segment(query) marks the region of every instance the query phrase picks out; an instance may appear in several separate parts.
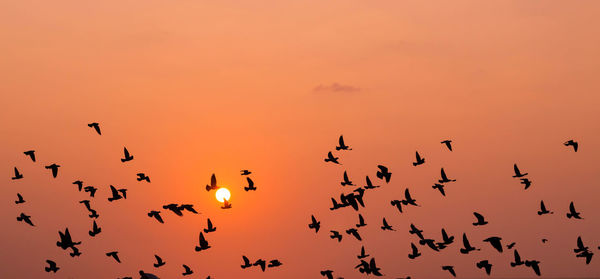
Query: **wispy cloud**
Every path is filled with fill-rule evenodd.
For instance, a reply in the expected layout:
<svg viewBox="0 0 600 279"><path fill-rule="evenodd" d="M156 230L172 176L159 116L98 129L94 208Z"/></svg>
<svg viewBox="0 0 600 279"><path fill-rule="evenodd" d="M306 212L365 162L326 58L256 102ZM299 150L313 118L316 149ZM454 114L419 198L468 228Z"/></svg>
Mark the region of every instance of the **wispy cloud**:
<svg viewBox="0 0 600 279"><path fill-rule="evenodd" d="M312 90L315 92L330 92L349 93L353 93L361 91L361 89L360 88L349 85L345 85L335 82L329 85L325 85L321 84L317 86Z"/></svg>

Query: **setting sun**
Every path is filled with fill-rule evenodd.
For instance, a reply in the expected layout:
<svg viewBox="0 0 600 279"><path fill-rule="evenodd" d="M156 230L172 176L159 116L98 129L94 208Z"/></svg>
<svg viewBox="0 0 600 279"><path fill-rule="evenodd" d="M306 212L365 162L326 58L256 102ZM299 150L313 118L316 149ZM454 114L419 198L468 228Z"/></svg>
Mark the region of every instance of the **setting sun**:
<svg viewBox="0 0 600 279"><path fill-rule="evenodd" d="M228 189L224 188L219 188L216 192L215 197L216 195L216 199L220 202L224 202L224 200L229 200L231 195L230 191Z"/></svg>

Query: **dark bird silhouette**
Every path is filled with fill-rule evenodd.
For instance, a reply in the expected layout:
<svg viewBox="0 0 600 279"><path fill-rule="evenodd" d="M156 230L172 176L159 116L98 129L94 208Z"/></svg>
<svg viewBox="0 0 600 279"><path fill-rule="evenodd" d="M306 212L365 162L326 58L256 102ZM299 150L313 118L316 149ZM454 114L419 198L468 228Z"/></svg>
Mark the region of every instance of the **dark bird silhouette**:
<svg viewBox="0 0 600 279"><path fill-rule="evenodd" d="M254 184L253 180L249 177L246 177L248 184L248 186L243 188L246 191L252 191L250 190L255 191L257 189L254 185Z"/></svg>
<svg viewBox="0 0 600 279"><path fill-rule="evenodd" d="M46 166L45 167L46 169L50 169L52 172L53 179L54 178L56 178L58 173L58 168L61 166L56 164L53 163L53 164Z"/></svg>
<svg viewBox="0 0 600 279"><path fill-rule="evenodd" d="M389 203L391 203L391 205L396 207L400 213L404 212L402 210L402 201L398 200L393 200Z"/></svg>
<svg viewBox="0 0 600 279"><path fill-rule="evenodd" d="M416 155L416 162L412 162L413 166L417 166L425 163L425 158L422 158L418 152L417 150Z"/></svg>
<svg viewBox="0 0 600 279"><path fill-rule="evenodd" d="M216 177L214 173L211 176L211 178L210 185L206 185L206 189L207 191L214 190L218 189L219 187L218 188Z"/></svg>
<svg viewBox="0 0 600 279"><path fill-rule="evenodd" d="M269 268L281 266L282 264L279 260L275 259L273 260L271 260L268 265Z"/></svg>
<svg viewBox="0 0 600 279"><path fill-rule="evenodd" d="M383 226L382 224L381 229L385 231L386 230L394 231L394 230L387 222L385 218L383 218Z"/></svg>
<svg viewBox="0 0 600 279"><path fill-rule="evenodd" d="M448 235L445 230L445 229L442 228L441 230L443 243L446 245L452 244L454 241L454 236L448 236Z"/></svg>
<svg viewBox="0 0 600 279"><path fill-rule="evenodd" d="M18 170L15 166L14 169L14 176L10 179L14 180L21 179L23 178L23 176Z"/></svg>
<svg viewBox="0 0 600 279"><path fill-rule="evenodd" d="M534 272L537 276L541 276L540 267L539 269L539 264L540 262L536 260L526 260L525 262L525 266L530 267Z"/></svg>
<svg viewBox="0 0 600 279"><path fill-rule="evenodd" d="M159 222L161 223L165 223L164 222L161 216L160 215L160 211L150 211L148 214L149 217L154 218Z"/></svg>
<svg viewBox="0 0 600 279"><path fill-rule="evenodd" d="M340 164L338 160L340 158L338 157L334 157L331 151L329 152L328 153L327 158L324 159L325 162L331 162L336 164Z"/></svg>
<svg viewBox="0 0 600 279"><path fill-rule="evenodd" d="M512 249L516 244L516 242L513 242L507 245L507 249Z"/></svg>
<svg viewBox="0 0 600 279"><path fill-rule="evenodd" d="M442 270L446 270L447 271L454 277L456 277L456 274L453 266L442 266Z"/></svg>
<svg viewBox="0 0 600 279"><path fill-rule="evenodd" d="M99 228L95 220L94 219L93 224L92 230L89 231L89 235L92 237L94 237L101 232L101 228Z"/></svg>
<svg viewBox="0 0 600 279"><path fill-rule="evenodd" d="M414 259L420 256L421 254L418 250L417 246L413 243L411 243L411 254L408 255L409 260L410 259Z"/></svg>
<svg viewBox="0 0 600 279"><path fill-rule="evenodd" d="M59 233L60 240L56 243L58 247L63 248L61 249L66 250L68 248L75 248L76 245L80 245L82 243L80 242L73 242L72 238L68 229L66 227L64 235L60 230Z"/></svg>
<svg viewBox="0 0 600 279"><path fill-rule="evenodd" d="M92 186L87 186L85 187L84 188L84 192L88 192L90 195L90 197L94 197L97 190L98 189Z"/></svg>
<svg viewBox="0 0 600 279"><path fill-rule="evenodd" d="M166 264L167 263L163 261L162 258L157 255L154 255L157 262L152 265L156 268L158 268Z"/></svg>
<svg viewBox="0 0 600 279"><path fill-rule="evenodd" d="M15 201L15 204L20 204L25 202L25 201L20 193L17 193L18 200Z"/></svg>
<svg viewBox="0 0 600 279"><path fill-rule="evenodd" d="M419 244L422 245L426 245L430 248L435 251L439 251L439 249L434 239L421 239L420 241L419 239ZM445 247L442 243L442 247L444 247L445 249Z"/></svg>
<svg viewBox="0 0 600 279"><path fill-rule="evenodd" d="M80 191L81 193L83 186L83 181L77 180L78 181L73 181L75 182L71 183L78 186L78 191Z"/></svg>
<svg viewBox="0 0 600 279"><path fill-rule="evenodd" d="M184 276L190 275L194 273L193 272L189 266L188 268L188 266L184 264L182 265L185 271L181 274Z"/></svg>
<svg viewBox="0 0 600 279"><path fill-rule="evenodd" d="M457 180L453 179L449 179L446 174L444 168L441 168L441 178L442 179L438 180L438 182L444 184L442 183L454 182Z"/></svg>
<svg viewBox="0 0 600 279"><path fill-rule="evenodd" d="M314 229L316 234L318 232L320 228L320 222L318 222L314 216L315 215L311 215L311 223L308 225L309 229Z"/></svg>
<svg viewBox="0 0 600 279"><path fill-rule="evenodd" d="M541 216L541 215L548 214L552 214L554 213L548 210L547 209L545 205L543 199L540 203L540 210L536 213Z"/></svg>
<svg viewBox="0 0 600 279"><path fill-rule="evenodd" d="M68 254L72 257L80 256L81 254L79 250L77 249L79 248L74 247L70 247L72 250L72 252Z"/></svg>
<svg viewBox="0 0 600 279"><path fill-rule="evenodd" d="M204 230L205 233L208 233L216 231L216 227L214 227L210 219L211 218L207 218L207 228L205 229Z"/></svg>
<svg viewBox="0 0 600 279"><path fill-rule="evenodd" d="M29 216L23 213L21 213L20 216L16 217L17 221L24 222L30 225L31 226L36 226L32 223L31 218L31 216Z"/></svg>
<svg viewBox="0 0 600 279"><path fill-rule="evenodd" d="M199 238L199 246L196 246L195 249L196 253L197 252L211 248L211 247L208 242L204 237L203 233L201 232L200 231Z"/></svg>
<svg viewBox="0 0 600 279"><path fill-rule="evenodd" d="M331 270L323 270L325 271L320 271L320 274L325 277L327 277L327 279L334 279L333 275L333 271Z"/></svg>
<svg viewBox="0 0 600 279"><path fill-rule="evenodd" d="M362 215L360 214L358 214L359 222L360 223L356 224L356 227L359 228L365 226L366 226L366 224Z"/></svg>
<svg viewBox="0 0 600 279"><path fill-rule="evenodd" d="M460 253L465 254L467 254L471 252L472 251L480 250L470 245L469 241L467 237L466 233L463 233L463 248L460 249Z"/></svg>
<svg viewBox="0 0 600 279"><path fill-rule="evenodd" d="M126 147L124 147L124 158L121 158L121 162L127 162L133 160L134 157L131 155L130 154Z"/></svg>
<svg viewBox="0 0 600 279"><path fill-rule="evenodd" d="M337 151L342 150L352 150L352 149L348 147L350 146L345 145L343 137L343 135L342 134L339 138L338 142L339 144L336 148Z"/></svg>
<svg viewBox="0 0 600 279"><path fill-rule="evenodd" d="M250 173L253 173L248 170L242 170L240 171L242 176L252 174Z"/></svg>
<svg viewBox="0 0 600 279"><path fill-rule="evenodd" d="M379 179L383 179L385 178L386 183L389 183L392 174L393 173L389 172L388 168L382 165L379 165L377 166L379 169L376 174Z"/></svg>
<svg viewBox="0 0 600 279"><path fill-rule="evenodd" d="M375 260L375 258L371 258L369 264L369 269L371 273L375 276L383 276L380 271L380 268L377 267Z"/></svg>
<svg viewBox="0 0 600 279"><path fill-rule="evenodd" d="M244 269L251 267L252 267L252 264L251 264L249 259L246 256L242 256L244 263L245 264L241 265L241 268Z"/></svg>
<svg viewBox="0 0 600 279"><path fill-rule="evenodd" d="M49 266L44 268L46 272L51 272L55 273L60 269L54 261L50 260L46 260Z"/></svg>
<svg viewBox="0 0 600 279"><path fill-rule="evenodd" d="M594 253L591 252L587 250L575 255L577 256L575 257L581 258L585 258L586 262L586 264L589 264L591 261L594 254Z"/></svg>
<svg viewBox="0 0 600 279"><path fill-rule="evenodd" d="M342 235L338 232L333 230L329 231L331 232L330 238L333 239L337 239L339 243L342 239Z"/></svg>
<svg viewBox="0 0 600 279"><path fill-rule="evenodd" d="M97 135L101 135L101 131L99 125L100 124L95 122L93 123L87 124L89 128L94 128L94 130L99 134Z"/></svg>
<svg viewBox="0 0 600 279"><path fill-rule="evenodd" d="M501 238L499 237L495 237L489 237L482 241L487 242L494 248L499 252L502 253L503 251L503 246L501 243Z"/></svg>
<svg viewBox="0 0 600 279"><path fill-rule="evenodd" d="M346 230L346 233L351 235L355 237L357 240L362 241L362 239L356 228L351 228Z"/></svg>
<svg viewBox="0 0 600 279"><path fill-rule="evenodd" d="M354 184L349 179L347 173L347 171L344 171L343 177L343 181L341 183L342 186L354 186Z"/></svg>
<svg viewBox="0 0 600 279"><path fill-rule="evenodd" d="M417 235L420 239L424 239L424 235L422 234L423 230L418 229L415 225L411 223L409 233Z"/></svg>
<svg viewBox="0 0 600 279"><path fill-rule="evenodd" d="M175 204L171 203L173 204L163 205L163 209L166 209L171 211L177 215L179 216L183 216L183 211L182 213L183 208L182 208L177 204Z"/></svg>
<svg viewBox="0 0 600 279"><path fill-rule="evenodd" d="M30 157L30 159L34 162L36 162L35 151L33 150L28 150L30 151L25 151L24 153L25 155Z"/></svg>
<svg viewBox="0 0 600 279"><path fill-rule="evenodd" d="M230 209L232 206L233 205L229 202L230 201L224 198L224 202L222 207L221 205L221 209Z"/></svg>
<svg viewBox="0 0 600 279"><path fill-rule="evenodd" d="M520 183L524 185L524 189L526 190L527 189L531 186L532 182L532 181L527 178L522 178Z"/></svg>
<svg viewBox="0 0 600 279"><path fill-rule="evenodd" d="M477 268L481 269L485 269L486 274L489 275L490 275L492 266L492 264L490 264L488 260L482 260L476 264Z"/></svg>
<svg viewBox="0 0 600 279"><path fill-rule="evenodd" d="M439 191L443 196L447 196L445 194L444 186L445 185L436 183L431 187L434 189L440 190Z"/></svg>
<svg viewBox="0 0 600 279"><path fill-rule="evenodd" d="M522 261L520 256L517 250L515 249L513 253L514 255L514 261L510 263L510 266L512 267L521 266L519 265L524 265L524 262Z"/></svg>
<svg viewBox="0 0 600 279"><path fill-rule="evenodd" d="M572 146L575 153L576 151L577 153L578 147L578 142L576 142L573 140L569 140L566 142L564 142L564 145L567 146Z"/></svg>
<svg viewBox="0 0 600 279"><path fill-rule="evenodd" d="M578 236L577 241L577 248L574 249L575 254L576 253L580 253L585 251L589 251L589 247L585 246L582 240L581 236Z"/></svg>
<svg viewBox="0 0 600 279"><path fill-rule="evenodd" d="M366 184L368 184L362 187L365 189L372 189L380 187L381 186L375 185L373 185L368 175L366 177Z"/></svg>
<svg viewBox="0 0 600 279"><path fill-rule="evenodd" d="M404 195L405 197L403 201L401 202L405 205L409 205L409 204L414 206L418 206L418 203L417 205L416 200L411 197L408 187L407 189L406 187Z"/></svg>
<svg viewBox="0 0 600 279"><path fill-rule="evenodd" d="M370 256L367 254L366 254L364 246L362 246L361 249L360 255L357 256L358 259L362 259Z"/></svg>
<svg viewBox="0 0 600 279"><path fill-rule="evenodd" d="M266 261L262 259L260 259L254 262L253 266L260 266L262 271L264 272L266 267Z"/></svg>
<svg viewBox="0 0 600 279"><path fill-rule="evenodd" d="M447 145L445 146L450 150L448 151L453 151L452 148L452 144L451 146L452 140L445 140L440 143Z"/></svg>
<svg viewBox="0 0 600 279"><path fill-rule="evenodd" d="M542 243L544 243L548 242L548 239L544 238L540 241L542 241Z"/></svg>
<svg viewBox="0 0 600 279"><path fill-rule="evenodd" d="M181 204L179 207L179 208L181 211L185 210L194 214L200 214L194 209L194 205L192 204Z"/></svg>
<svg viewBox="0 0 600 279"><path fill-rule="evenodd" d="M136 174L137 176L137 181L144 181L144 180L149 183L151 182L149 177L143 173L138 173Z"/></svg>
<svg viewBox="0 0 600 279"><path fill-rule="evenodd" d="M118 251L114 251L106 253L107 258L108 257L111 257L116 261L119 263L121 263L121 262L118 256Z"/></svg>
<svg viewBox="0 0 600 279"><path fill-rule="evenodd" d="M476 212L473 212L473 213L477 220L478 221L472 224L475 226L480 226L488 224L488 223L484 218L484 216Z"/></svg>
<svg viewBox="0 0 600 279"><path fill-rule="evenodd" d="M512 176L515 178L520 178L525 176L529 174L528 173L524 173L522 174L516 164L514 164L514 173L516 174Z"/></svg>
<svg viewBox="0 0 600 279"><path fill-rule="evenodd" d="M125 193L120 190L124 190L122 189L117 190L113 185L110 185L111 192L112 196L108 198L109 203L110 202L124 198L125 198L124 194L123 196L119 193Z"/></svg>
<svg viewBox="0 0 600 279"><path fill-rule="evenodd" d="M570 218L580 219L584 219L581 216L580 212L577 212L574 206L574 202L571 202L569 208L569 212L566 214L567 218L572 219Z"/></svg>

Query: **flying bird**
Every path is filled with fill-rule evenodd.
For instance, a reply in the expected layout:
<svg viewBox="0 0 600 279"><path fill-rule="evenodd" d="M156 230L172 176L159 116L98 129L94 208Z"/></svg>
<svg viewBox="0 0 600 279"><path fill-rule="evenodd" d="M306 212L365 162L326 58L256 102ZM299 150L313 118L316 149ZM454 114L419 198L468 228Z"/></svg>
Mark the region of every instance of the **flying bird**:
<svg viewBox="0 0 600 279"><path fill-rule="evenodd" d="M137 181L144 181L144 180L149 183L151 182L149 177L143 173L138 173L136 174L137 176Z"/></svg>
<svg viewBox="0 0 600 279"><path fill-rule="evenodd" d="M266 267L266 261L262 259L260 259L254 262L253 266L260 266L262 271L264 272Z"/></svg>
<svg viewBox="0 0 600 279"><path fill-rule="evenodd" d="M233 206L232 205L229 201L229 200L224 198L224 203L222 207L221 205L221 209L229 209Z"/></svg>
<svg viewBox="0 0 600 279"><path fill-rule="evenodd" d="M368 184L362 187L365 189L372 189L380 187L380 186L373 185L368 175L366 177L366 184Z"/></svg>
<svg viewBox="0 0 600 279"><path fill-rule="evenodd" d="M441 230L443 242L445 245L449 245L449 244L453 243L454 239L454 236L448 236L448 235L443 227Z"/></svg>
<svg viewBox="0 0 600 279"><path fill-rule="evenodd" d="M512 249L516 244L516 242L513 242L507 245L507 249Z"/></svg>
<svg viewBox="0 0 600 279"><path fill-rule="evenodd" d="M211 180L210 185L206 185L206 189L207 191L214 190L218 189L216 177L214 173L213 173L211 177Z"/></svg>
<svg viewBox="0 0 600 279"><path fill-rule="evenodd" d="M248 170L242 170L240 171L242 176L252 174L250 173L253 173Z"/></svg>
<svg viewBox="0 0 600 279"><path fill-rule="evenodd" d="M330 231L332 234L330 236L331 239L337 239L339 243L342 239L342 235L337 231L332 230Z"/></svg>
<svg viewBox="0 0 600 279"><path fill-rule="evenodd" d="M539 266L540 261L534 260L526 260L525 262L525 266L530 267L534 272L537 276L541 276L541 274Z"/></svg>
<svg viewBox="0 0 600 279"><path fill-rule="evenodd" d="M205 229L204 230L205 233L208 233L216 231L216 227L214 227L210 219L211 218L207 218L207 228Z"/></svg>
<svg viewBox="0 0 600 279"><path fill-rule="evenodd" d="M567 146L572 146L575 153L576 151L577 153L578 147L578 142L577 142L573 140L569 140L566 142L564 142L564 145Z"/></svg>
<svg viewBox="0 0 600 279"><path fill-rule="evenodd" d="M441 167L441 179L437 181L440 183L454 182L457 180L453 179L449 179L446 174L443 167L442 169Z"/></svg>
<svg viewBox="0 0 600 279"><path fill-rule="evenodd" d="M451 142L452 144L452 140L445 140L440 143L447 145L446 146L450 151L452 151L452 147Z"/></svg>
<svg viewBox="0 0 600 279"><path fill-rule="evenodd" d="M54 261L50 260L46 260L49 266L44 268L47 273L51 272L55 273L60 269Z"/></svg>
<svg viewBox="0 0 600 279"><path fill-rule="evenodd" d="M124 158L121 158L121 162L127 162L133 160L134 157L131 155L130 154L126 147L124 147Z"/></svg>
<svg viewBox="0 0 600 279"><path fill-rule="evenodd" d="M201 232L200 231L199 238L199 246L196 246L195 249L196 252L201 252L199 251L205 250L211 248L211 247L204 237L203 233Z"/></svg>
<svg viewBox="0 0 600 279"><path fill-rule="evenodd" d="M359 228L365 226L366 226L366 224L362 215L360 214L358 214L359 222L360 223L356 224L356 227Z"/></svg>
<svg viewBox="0 0 600 279"><path fill-rule="evenodd" d="M421 157L419 153L417 151L416 153L416 162L412 162L413 166L417 166L425 163L425 159Z"/></svg>
<svg viewBox="0 0 600 279"><path fill-rule="evenodd" d="M121 263L121 262L118 256L118 251L114 251L106 253L107 258L108 257L111 257L116 261L119 263Z"/></svg>
<svg viewBox="0 0 600 279"><path fill-rule="evenodd" d="M406 188L404 193L405 197L403 201L401 202L405 205L409 205L409 204L414 206L418 206L415 199L412 198L409 191L409 188Z"/></svg>
<svg viewBox="0 0 600 279"><path fill-rule="evenodd" d="M193 272L189 266L188 268L188 266L184 264L182 265L185 271L181 274L184 276L190 275L194 273Z"/></svg>
<svg viewBox="0 0 600 279"><path fill-rule="evenodd" d="M453 266L442 266L442 270L446 270L447 271L454 277L456 277L456 274Z"/></svg>
<svg viewBox="0 0 600 279"><path fill-rule="evenodd" d="M99 228L95 220L94 219L93 224L92 230L89 231L89 235L92 237L94 237L101 232L101 228Z"/></svg>
<svg viewBox="0 0 600 279"><path fill-rule="evenodd" d="M352 183L353 182L349 180L347 173L347 171L344 171L343 177L343 181L341 183L342 186L356 186Z"/></svg>
<svg viewBox="0 0 600 279"><path fill-rule="evenodd" d="M472 224L475 226L480 226L488 224L488 223L489 222L485 221L484 216L476 212L473 212L473 213L477 220L478 221Z"/></svg>
<svg viewBox="0 0 600 279"><path fill-rule="evenodd" d="M17 193L18 200L15 201L15 204L20 204L25 202L25 201L20 193Z"/></svg>
<svg viewBox="0 0 600 279"><path fill-rule="evenodd" d="M32 217L23 213L21 213L20 216L16 217L16 220L20 222L24 222L30 225L31 226L36 226L32 223L31 218Z"/></svg>
<svg viewBox="0 0 600 279"><path fill-rule="evenodd" d="M85 187L84 188L84 192L88 192L90 196L90 197L94 197L97 190L98 189L92 186L87 186Z"/></svg>
<svg viewBox="0 0 600 279"><path fill-rule="evenodd" d="M421 254L418 250L417 246L413 243L411 243L411 254L408 255L409 260L410 259L414 259L420 256Z"/></svg>
<svg viewBox="0 0 600 279"><path fill-rule="evenodd" d="M385 231L386 230L394 231L394 230L387 222L385 218L383 218L383 226L382 224L381 229Z"/></svg>
<svg viewBox="0 0 600 279"><path fill-rule="evenodd" d="M334 157L331 151L329 152L328 153L327 158L324 159L325 162L331 162L336 164L340 164L338 160L340 158L338 157Z"/></svg>
<svg viewBox="0 0 600 279"><path fill-rule="evenodd" d="M51 169L53 178L56 178L58 173L58 168L61 166L56 164L52 163L54 164L52 164L44 167L47 169Z"/></svg>
<svg viewBox="0 0 600 279"><path fill-rule="evenodd" d="M481 269L485 269L486 274L489 275L490 275L492 266L492 264L490 264L488 260L482 260L476 264L477 268Z"/></svg>
<svg viewBox="0 0 600 279"><path fill-rule="evenodd" d="M524 189L526 190L527 189L531 186L532 181L527 178L520 178L521 182L520 183L524 185Z"/></svg>
<svg viewBox="0 0 600 279"><path fill-rule="evenodd" d="M521 173L517 165L518 164L514 164L514 173L516 174L512 176L515 178L520 178L525 176L529 174L527 173Z"/></svg>
<svg viewBox="0 0 600 279"><path fill-rule="evenodd" d="M154 218L159 222L161 223L165 223L164 222L161 216L160 215L160 211L150 211L148 214L149 217Z"/></svg>
<svg viewBox="0 0 600 279"><path fill-rule="evenodd" d="M314 216L315 215L311 215L311 218L312 222L308 225L309 229L314 229L316 234L318 232L320 228L320 222L318 222Z"/></svg>
<svg viewBox="0 0 600 279"><path fill-rule="evenodd" d="M342 134L339 138L338 143L339 141L339 146L336 146L336 149L337 151L342 150L352 150L352 149L348 147L350 146L345 145L343 137L343 135Z"/></svg>
<svg viewBox="0 0 600 279"><path fill-rule="evenodd" d="M503 251L503 245L501 244L501 240L502 238L493 236L495 237L489 237L482 241L487 242L494 248L499 252L502 253Z"/></svg>
<svg viewBox="0 0 600 279"><path fill-rule="evenodd" d="M333 275L333 271L331 270L323 270L325 271L320 271L320 274L325 277L327 277L327 279L334 279Z"/></svg>
<svg viewBox="0 0 600 279"><path fill-rule="evenodd" d="M268 265L269 268L281 266L282 264L279 260L275 259L273 260L271 260Z"/></svg>
<svg viewBox="0 0 600 279"><path fill-rule="evenodd" d="M440 190L439 191L443 196L447 196L445 194L444 186L445 185L436 183L431 187L434 189Z"/></svg>
<svg viewBox="0 0 600 279"><path fill-rule="evenodd" d="M584 219L581 217L581 213L576 211L575 206L574 208L574 203L571 201L569 208L569 212L566 214L567 218L572 219L570 218L580 219Z"/></svg>
<svg viewBox="0 0 600 279"><path fill-rule="evenodd" d="M23 178L23 176L18 170L15 166L14 169L14 176L10 179L14 180L21 179Z"/></svg>
<svg viewBox="0 0 600 279"><path fill-rule="evenodd" d="M241 265L241 268L244 269L251 267L252 267L252 264L251 264L249 259L246 256L242 256L244 263L245 264Z"/></svg>
<svg viewBox="0 0 600 279"><path fill-rule="evenodd" d="M35 151L33 150L28 150L30 151L25 151L24 153L25 155L30 157L30 159L34 162L36 162Z"/></svg>
<svg viewBox="0 0 600 279"><path fill-rule="evenodd" d="M385 178L386 183L389 183L392 174L393 173L389 172L388 168L382 165L379 165L377 166L379 169L376 174L379 179L383 179Z"/></svg>
<svg viewBox="0 0 600 279"><path fill-rule="evenodd" d="M548 210L547 209L545 205L543 200L541 200L540 205L540 210L536 213L541 216L541 215L548 214L552 214L554 213Z"/></svg>
<svg viewBox="0 0 600 279"><path fill-rule="evenodd" d="M125 192L126 194L126 189L121 189L117 190L113 185L110 185L112 196L108 198L109 203L110 202L124 198L126 198ZM122 193L123 195L119 194Z"/></svg>
<svg viewBox="0 0 600 279"><path fill-rule="evenodd" d="M249 190L255 191L257 189L254 185L254 184L253 180L249 177L246 177L248 184L248 186L243 188L245 189L243 190L247 191L251 191Z"/></svg>
<svg viewBox="0 0 600 279"><path fill-rule="evenodd" d="M97 135L101 135L100 126L99 128L99 123L94 122L94 123L87 124L89 128L94 128L94 130L99 134Z"/></svg>
<svg viewBox="0 0 600 279"><path fill-rule="evenodd" d="M364 246L362 246L361 249L360 255L357 256L358 259L362 259L367 257L370 255L366 254Z"/></svg>
<svg viewBox="0 0 600 279"><path fill-rule="evenodd" d="M510 266L512 267L521 266L519 265L524 265L524 262L522 261L520 256L517 250L515 249L513 253L514 255L514 261L510 263Z"/></svg>
<svg viewBox="0 0 600 279"><path fill-rule="evenodd" d="M357 240L362 241L362 239L356 228L351 228L346 230L346 233L351 235L355 237Z"/></svg>
<svg viewBox="0 0 600 279"><path fill-rule="evenodd" d="M156 268L158 268L166 264L167 263L163 261L162 258L157 255L154 255L157 262L152 265Z"/></svg>
<svg viewBox="0 0 600 279"><path fill-rule="evenodd" d="M80 191L80 193L83 187L83 181L77 180L78 181L73 181L75 182L71 183L78 186L78 191Z"/></svg>
<svg viewBox="0 0 600 279"><path fill-rule="evenodd" d="M469 241L467 237L466 233L463 233L463 248L460 249L460 253L465 254L467 254L471 252L472 251L480 250L470 245Z"/></svg>

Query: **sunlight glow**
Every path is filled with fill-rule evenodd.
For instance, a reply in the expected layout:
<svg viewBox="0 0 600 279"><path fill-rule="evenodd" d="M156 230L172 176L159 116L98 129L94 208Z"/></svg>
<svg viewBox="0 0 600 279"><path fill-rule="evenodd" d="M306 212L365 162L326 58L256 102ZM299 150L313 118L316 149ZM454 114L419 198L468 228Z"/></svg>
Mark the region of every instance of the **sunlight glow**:
<svg viewBox="0 0 600 279"><path fill-rule="evenodd" d="M220 202L224 202L225 198L226 200L230 200L231 194L229 190L225 188L219 188L216 192L215 197L216 195L216 199Z"/></svg>

